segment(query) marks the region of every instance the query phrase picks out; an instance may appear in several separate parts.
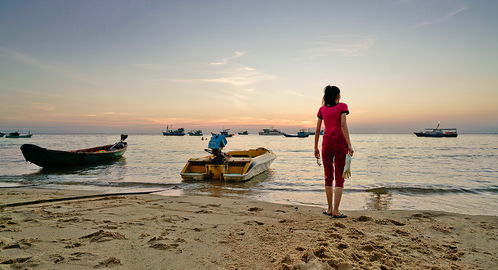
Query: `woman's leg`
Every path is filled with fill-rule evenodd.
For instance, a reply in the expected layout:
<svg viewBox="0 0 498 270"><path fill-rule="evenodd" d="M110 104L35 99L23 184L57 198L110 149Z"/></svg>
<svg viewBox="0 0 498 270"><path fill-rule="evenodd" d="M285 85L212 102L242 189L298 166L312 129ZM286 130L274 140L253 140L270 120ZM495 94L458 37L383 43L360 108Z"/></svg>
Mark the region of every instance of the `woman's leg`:
<svg viewBox="0 0 498 270"><path fill-rule="evenodd" d="M339 208L342 196L343 191L343 187L338 187L336 186L334 190L334 211L331 213L335 216L337 216L341 214L339 210Z"/></svg>
<svg viewBox="0 0 498 270"><path fill-rule="evenodd" d="M331 186L325 186L326 195L327 199L328 205L327 213L329 214L333 214L334 211L332 202L333 194L333 187Z"/></svg>
<svg viewBox="0 0 498 270"><path fill-rule="evenodd" d="M333 154L327 147L322 146L322 160L324 169L325 183L325 188L328 205L328 208L327 213L332 214L334 209L333 208L333 192L332 183L334 175Z"/></svg>
<svg viewBox="0 0 498 270"><path fill-rule="evenodd" d="M340 213L339 208L342 196L343 191L344 183L343 173L345 164L345 153L344 155L340 154L341 155L335 155L334 163L335 171L335 178L334 201L334 206L333 210L334 210L332 214L335 216L340 215Z"/></svg>

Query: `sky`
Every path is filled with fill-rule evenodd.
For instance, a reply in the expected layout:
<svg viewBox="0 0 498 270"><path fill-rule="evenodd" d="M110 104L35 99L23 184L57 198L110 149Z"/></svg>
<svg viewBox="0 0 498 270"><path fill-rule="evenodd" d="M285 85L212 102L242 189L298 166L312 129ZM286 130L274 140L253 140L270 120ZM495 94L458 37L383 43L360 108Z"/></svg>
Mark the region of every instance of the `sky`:
<svg viewBox="0 0 498 270"><path fill-rule="evenodd" d="M286 130L314 128L325 85L340 86L342 99L349 107L348 123L352 133L406 133L435 126L441 120L442 127L455 128L468 133L498 133L498 1L473 0L283 1L111 1L14 1L0 0L0 131L18 130L45 133L86 133L99 132L158 133L169 124L176 128L215 130L226 128L255 131L261 128L275 127Z"/></svg>

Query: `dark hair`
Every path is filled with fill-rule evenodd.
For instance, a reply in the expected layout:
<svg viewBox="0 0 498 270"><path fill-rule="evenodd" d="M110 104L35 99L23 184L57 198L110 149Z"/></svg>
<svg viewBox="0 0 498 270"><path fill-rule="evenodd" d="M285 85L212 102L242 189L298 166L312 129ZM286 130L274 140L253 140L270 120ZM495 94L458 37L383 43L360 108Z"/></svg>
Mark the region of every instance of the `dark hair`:
<svg viewBox="0 0 498 270"><path fill-rule="evenodd" d="M322 100L323 105L328 106L333 106L337 105L336 100L340 93L340 89L336 86L331 86L329 85L325 87L324 91L323 102Z"/></svg>

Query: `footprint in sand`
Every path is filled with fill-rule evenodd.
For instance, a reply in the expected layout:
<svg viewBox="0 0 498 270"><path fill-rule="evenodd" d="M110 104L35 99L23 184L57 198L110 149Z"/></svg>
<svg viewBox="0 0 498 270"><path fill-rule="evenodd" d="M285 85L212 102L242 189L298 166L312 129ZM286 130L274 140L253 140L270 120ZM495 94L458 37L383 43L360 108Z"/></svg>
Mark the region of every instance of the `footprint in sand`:
<svg viewBox="0 0 498 270"><path fill-rule="evenodd" d="M347 249L349 246L345 243L340 243L337 245L337 249L343 250L341 249Z"/></svg>
<svg viewBox="0 0 498 270"><path fill-rule="evenodd" d="M403 236L409 236L410 234L408 232L397 229L396 231L395 229L395 233Z"/></svg>
<svg viewBox="0 0 498 270"><path fill-rule="evenodd" d="M335 233L331 233L330 235L329 233L329 238L340 240L343 238L340 234Z"/></svg>
<svg viewBox="0 0 498 270"><path fill-rule="evenodd" d="M95 264L94 268L106 268L118 265L121 265L121 261L118 259L114 257L109 257L109 258L105 260L100 262L96 265Z"/></svg>
<svg viewBox="0 0 498 270"><path fill-rule="evenodd" d="M263 211L263 209L258 207L252 207L248 209L248 211L253 212Z"/></svg>
<svg viewBox="0 0 498 270"><path fill-rule="evenodd" d="M362 236L366 235L361 231L355 228L349 228L348 235L349 236L352 238L356 239L361 236Z"/></svg>
<svg viewBox="0 0 498 270"><path fill-rule="evenodd" d="M114 239L118 239L123 240L128 239L122 234L117 232L113 232L101 230L97 232L96 232L80 237L80 239L90 239L90 242L100 242L109 241Z"/></svg>
<svg viewBox="0 0 498 270"><path fill-rule="evenodd" d="M356 222L364 222L371 221L372 219L371 217L365 216L363 215L357 218L353 218L353 221Z"/></svg>
<svg viewBox="0 0 498 270"><path fill-rule="evenodd" d="M250 220L252 221L247 221L243 222L243 224L248 225L264 225L264 223L256 220Z"/></svg>
<svg viewBox="0 0 498 270"><path fill-rule="evenodd" d="M81 258L85 258L92 259L96 257L97 255L87 252L75 252L70 254L73 257L69 257L70 260L81 260Z"/></svg>
<svg viewBox="0 0 498 270"><path fill-rule="evenodd" d="M438 224L434 224L436 225L431 226L431 228L437 231L444 233L450 233L452 232L454 228L450 226L450 227L444 225Z"/></svg>
<svg viewBox="0 0 498 270"><path fill-rule="evenodd" d="M204 210L200 210L193 212L196 213L202 213L207 214L212 213L212 211L203 209Z"/></svg>
<svg viewBox="0 0 498 270"><path fill-rule="evenodd" d="M333 225L335 227L344 229L345 228L347 227L343 224L339 222L334 222Z"/></svg>
<svg viewBox="0 0 498 270"><path fill-rule="evenodd" d="M407 225L403 223L395 220L389 219L384 219L380 220L375 220L375 223L382 225L388 225L392 224L398 226L403 226Z"/></svg>
<svg viewBox="0 0 498 270"><path fill-rule="evenodd" d="M58 254L51 254L53 255L49 255L50 260L55 264L57 264L62 262L66 259L64 257Z"/></svg>
<svg viewBox="0 0 498 270"><path fill-rule="evenodd" d="M74 222L78 223L82 221L77 217L73 217L73 218L64 219L60 219L56 221L61 222L67 223L68 222L73 222L74 224Z"/></svg>
<svg viewBox="0 0 498 270"><path fill-rule="evenodd" d="M83 244L79 242L73 242L75 243L70 243L65 246L64 248L74 248L78 247L83 246Z"/></svg>
<svg viewBox="0 0 498 270"><path fill-rule="evenodd" d="M27 239L21 239L17 241L12 242L12 241L3 246L3 249L26 249L31 247L33 242L39 242L39 240L37 238L33 239L34 238L29 238Z"/></svg>
<svg viewBox="0 0 498 270"><path fill-rule="evenodd" d="M104 224L106 225L100 225L99 228L103 229L107 229L114 230L120 228L116 225Z"/></svg>
<svg viewBox="0 0 498 270"><path fill-rule="evenodd" d="M30 260L33 257L19 257L17 258L5 260L0 262L0 264L9 264L24 263Z"/></svg>
<svg viewBox="0 0 498 270"><path fill-rule="evenodd" d="M175 249L179 247L179 244L175 243L168 244L164 243L153 243L148 246L151 248L163 250L168 250Z"/></svg>

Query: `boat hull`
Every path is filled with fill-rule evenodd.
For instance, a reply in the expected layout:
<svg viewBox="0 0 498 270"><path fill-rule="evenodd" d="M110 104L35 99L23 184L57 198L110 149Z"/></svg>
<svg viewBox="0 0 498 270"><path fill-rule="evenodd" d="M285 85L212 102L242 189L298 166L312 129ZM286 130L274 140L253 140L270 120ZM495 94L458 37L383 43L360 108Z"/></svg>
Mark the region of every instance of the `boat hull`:
<svg viewBox="0 0 498 270"><path fill-rule="evenodd" d="M309 137L309 134L305 135L300 135L288 134L284 134L285 137L300 138L305 138Z"/></svg>
<svg viewBox="0 0 498 270"><path fill-rule="evenodd" d="M270 133L258 132L259 135L264 136L280 136L284 134L282 133Z"/></svg>
<svg viewBox="0 0 498 270"><path fill-rule="evenodd" d="M51 150L30 144L24 144L21 146L21 150L26 160L39 166L45 168L50 168L71 167L98 164L118 159L124 154L127 148L126 142L124 143L124 147L110 151L96 152L103 150L109 149L114 145L106 145L93 148L70 151Z"/></svg>
<svg viewBox="0 0 498 270"><path fill-rule="evenodd" d="M233 156L228 158L226 162L222 164L212 164L212 156L208 156L200 159L190 159L183 169L181 175L184 180L197 181L213 180L232 181L247 181L255 176L267 171L274 160L276 156L272 151L262 148L245 151L235 151L226 153ZM252 151L262 151L263 153L253 157L245 156L245 153L248 153Z"/></svg>
<svg viewBox="0 0 498 270"><path fill-rule="evenodd" d="M414 134L418 137L456 137L459 135L457 134L431 134L420 132L414 132Z"/></svg>
<svg viewBox="0 0 498 270"><path fill-rule="evenodd" d="M243 174L224 174L223 176L223 180L228 181L247 181L256 176L266 171L270 168L271 163L276 159L276 155L272 152L261 156L254 159L253 160L247 173Z"/></svg>
<svg viewBox="0 0 498 270"><path fill-rule="evenodd" d="M10 135L6 135L5 138L31 138L32 136L32 134L29 134L25 135L14 136Z"/></svg>
<svg viewBox="0 0 498 270"><path fill-rule="evenodd" d="M185 136L185 134L170 133L166 132L162 132L164 136Z"/></svg>

